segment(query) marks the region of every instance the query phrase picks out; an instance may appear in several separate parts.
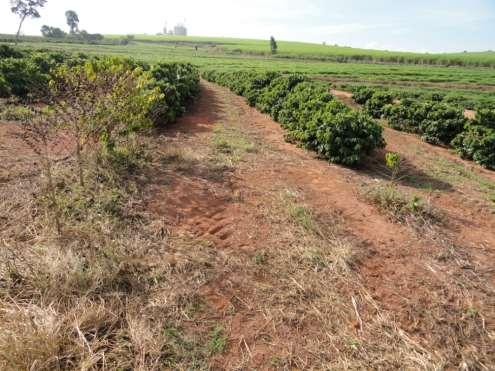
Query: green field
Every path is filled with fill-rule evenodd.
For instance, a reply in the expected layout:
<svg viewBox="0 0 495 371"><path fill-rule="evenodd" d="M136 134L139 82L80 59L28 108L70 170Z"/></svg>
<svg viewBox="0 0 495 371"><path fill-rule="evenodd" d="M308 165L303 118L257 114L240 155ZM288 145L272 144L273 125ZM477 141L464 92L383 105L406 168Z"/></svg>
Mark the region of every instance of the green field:
<svg viewBox="0 0 495 371"><path fill-rule="evenodd" d="M495 66L495 51L478 52L446 53L436 54L404 52L377 50L363 49L332 45L284 41L278 41L279 51L277 58L292 58L343 61L386 62L439 65L463 65L486 66ZM258 55L265 55L269 53L268 42L263 40L209 37L192 37L160 35L135 35L135 41L160 44L173 43L188 43L197 45L201 47L219 48L229 53L238 53ZM109 35L108 39L118 39L122 37L118 35Z"/></svg>
<svg viewBox="0 0 495 371"><path fill-rule="evenodd" d="M367 84L392 87L396 89L431 92L437 91L465 98L467 106L472 106L472 102L495 101L495 68L478 66L485 64L495 66L495 53L421 54L358 49L296 42L279 42L279 51L277 55L270 55L268 40L246 40L230 38L189 37L137 35L129 45L118 45L123 36L108 34L102 44L89 44L69 43L58 40L49 40L38 37L28 37L21 43L21 47L82 52L97 55L127 56L150 62L190 62L204 70L268 70L307 74L316 78L326 80L338 86L343 85ZM464 65L445 66L453 59L459 59ZM3 35L0 39L7 40L11 36Z"/></svg>

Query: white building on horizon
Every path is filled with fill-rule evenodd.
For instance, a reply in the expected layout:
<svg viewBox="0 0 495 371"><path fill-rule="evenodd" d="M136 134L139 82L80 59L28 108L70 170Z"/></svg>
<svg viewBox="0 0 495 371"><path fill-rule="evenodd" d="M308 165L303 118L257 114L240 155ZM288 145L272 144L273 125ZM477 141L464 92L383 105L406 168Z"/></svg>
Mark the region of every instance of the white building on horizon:
<svg viewBox="0 0 495 371"><path fill-rule="evenodd" d="M174 28L174 35L185 36L187 36L187 29L183 23L178 23Z"/></svg>

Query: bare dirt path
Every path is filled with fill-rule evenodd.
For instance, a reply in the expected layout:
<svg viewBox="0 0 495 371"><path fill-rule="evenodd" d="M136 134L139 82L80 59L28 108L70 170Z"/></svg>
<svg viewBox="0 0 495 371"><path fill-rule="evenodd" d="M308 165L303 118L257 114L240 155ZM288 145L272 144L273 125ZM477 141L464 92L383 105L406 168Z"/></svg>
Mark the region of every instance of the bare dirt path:
<svg viewBox="0 0 495 371"><path fill-rule="evenodd" d="M247 106L243 99L215 85L202 82L202 96L193 111L163 133L161 143L156 150L162 165L148 189L148 207L169 234L188 234L211 244L226 256L228 263L199 293L209 307L204 319L221 321L228 330L228 346L225 352L214 357L212 364L217 369L270 368L380 367L393 368L416 365L412 359L402 360L404 349L362 349L351 340L335 339L328 328L329 320L324 314L332 304L320 291L321 287L299 275L297 266L282 269L279 264L263 269L265 258L275 260L300 246L306 239L289 231L290 223L280 215L285 209L308 230L313 230L312 217L322 229L337 229L339 238L352 244L353 258L351 264L363 293L368 293L375 307L362 303L362 316L373 324L376 318L394 318L392 327L405 337L408 351L422 353L425 364L460 368L463 362L485 364L494 358L492 343L486 340L494 332L495 308L493 300L493 263L495 248L495 218L485 197L491 186L481 169L469 170L457 177L452 176L450 162L442 162L428 171L423 168L439 156L439 150L411 138L387 132L388 149L403 152L418 176L420 185L409 182L400 186L429 199L447 215L447 222L441 233L436 230L421 231L393 222L362 197L360 189L381 179L380 154L362 169L351 170L319 160L313 154L284 141L283 130L268 117ZM356 321L334 325L336 333L356 334ZM311 310L293 306L297 299L285 297L295 289L305 298L300 303L313 303ZM350 285L337 290L343 301L350 303L356 290ZM368 344L382 335L362 331L355 342ZM347 307L346 317L356 319L357 308ZM317 231L314 244L325 238ZM333 292L332 281L325 281L329 292ZM466 317L469 311L477 311L472 320ZM320 273L308 270L307 277ZM292 207L291 201L304 207ZM453 161L449 155L444 161Z"/></svg>

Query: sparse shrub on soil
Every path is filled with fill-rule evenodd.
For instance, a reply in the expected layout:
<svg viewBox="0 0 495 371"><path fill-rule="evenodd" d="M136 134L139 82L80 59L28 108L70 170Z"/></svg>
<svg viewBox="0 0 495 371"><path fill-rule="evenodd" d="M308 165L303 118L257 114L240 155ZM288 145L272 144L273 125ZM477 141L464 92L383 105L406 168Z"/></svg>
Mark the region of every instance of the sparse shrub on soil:
<svg viewBox="0 0 495 371"><path fill-rule="evenodd" d="M441 214L430 205L418 196L410 196L403 193L393 184L385 184L371 187L365 191L364 195L370 202L374 204L383 212L389 215L395 222L410 224L415 228L419 228L441 222L442 218Z"/></svg>
<svg viewBox="0 0 495 371"><path fill-rule="evenodd" d="M0 106L0 120L9 121L26 121L33 118L34 114L33 110L29 107L18 105L14 105L8 104L10 105Z"/></svg>
<svg viewBox="0 0 495 371"><path fill-rule="evenodd" d="M403 163L403 159L399 153L393 152L388 152L385 156L385 163L387 167L391 172L391 181L394 182L398 180L402 171Z"/></svg>
<svg viewBox="0 0 495 371"><path fill-rule="evenodd" d="M288 131L287 138L316 151L323 157L333 162L348 165L354 165L360 162L376 148L384 146L381 126L364 113L353 112L343 104L336 101L328 91L328 87L323 84L307 80L304 76L296 75L279 76L270 73L258 74L247 72L222 73L210 71L203 74L204 78L224 86L247 97L251 106L255 104L260 111L270 114L273 119L280 122L284 128Z"/></svg>

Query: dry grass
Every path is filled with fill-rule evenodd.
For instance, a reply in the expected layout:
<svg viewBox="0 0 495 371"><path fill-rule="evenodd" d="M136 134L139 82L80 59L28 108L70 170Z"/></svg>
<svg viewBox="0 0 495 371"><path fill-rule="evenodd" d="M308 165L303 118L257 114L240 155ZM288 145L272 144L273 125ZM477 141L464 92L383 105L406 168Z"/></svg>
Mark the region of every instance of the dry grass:
<svg viewBox="0 0 495 371"><path fill-rule="evenodd" d="M5 104L5 105L0 102L0 120L5 121L20 121L20 122L32 119L34 115L33 110L28 106L17 105L11 104Z"/></svg>
<svg viewBox="0 0 495 371"><path fill-rule="evenodd" d="M250 141L246 135L237 128L232 126L228 126L221 124L217 124L214 128L212 142L218 159L222 160L231 166L233 166L241 160L246 153L255 153L257 149L254 143Z"/></svg>
<svg viewBox="0 0 495 371"><path fill-rule="evenodd" d="M445 221L443 215L440 210L436 209L427 201L416 195L409 195L403 192L393 183L389 183L366 187L363 194L368 201L377 206L379 210L386 214L395 222L409 225L418 230L441 224Z"/></svg>
<svg viewBox="0 0 495 371"><path fill-rule="evenodd" d="M71 161L58 163L53 171L57 186L57 206L62 212L62 234L56 235L43 178L21 178L1 185L0 226L0 368L4 370L99 369L161 369L165 366L176 369L206 368L210 350L206 346L215 327L203 324L198 318L201 308L198 290L214 273L212 264L221 259L209 243L163 235L162 228L142 210L138 183L140 179L143 157L129 147L116 157L88 160L85 168L87 181L84 188L77 186L77 175ZM180 336L185 339L194 339L188 349L177 345L177 338L166 329L179 328L187 324ZM217 330L215 340L222 339Z"/></svg>
<svg viewBox="0 0 495 371"><path fill-rule="evenodd" d="M270 339L281 348L278 353L273 355L272 364L280 369L433 369L441 363L438 356L406 335L394 320L393 314L382 309L366 290L356 269L361 253L341 230L339 218L332 216L318 215L298 200L300 196L293 191L284 191L267 210L267 217L277 230L276 239L267 241L267 245L279 245L281 240L285 242L285 248L265 250L262 255L256 255L249 268L263 279L253 279L256 289L256 298L250 301L263 316L270 325L259 337Z"/></svg>

